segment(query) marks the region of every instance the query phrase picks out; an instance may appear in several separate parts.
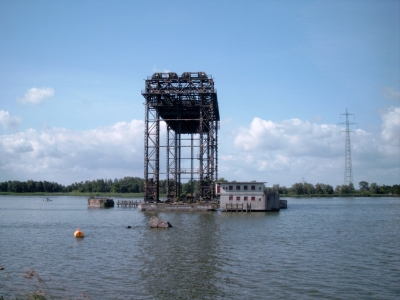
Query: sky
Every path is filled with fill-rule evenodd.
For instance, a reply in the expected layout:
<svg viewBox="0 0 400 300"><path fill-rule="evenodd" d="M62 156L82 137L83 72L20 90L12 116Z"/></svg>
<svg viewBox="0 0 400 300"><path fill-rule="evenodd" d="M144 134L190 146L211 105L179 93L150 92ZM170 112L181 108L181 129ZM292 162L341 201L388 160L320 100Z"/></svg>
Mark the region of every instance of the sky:
<svg viewBox="0 0 400 300"><path fill-rule="evenodd" d="M146 78L156 72L192 72L203 71L214 78L219 104L221 120L218 135L218 176L228 180L245 181L255 180L289 187L298 182L323 183L335 186L344 184L345 158L345 112L350 112L353 182L357 189L360 181L389 185L400 184L400 1L308 1L226 1L153 1L19 1L3 0L0 6L0 181L17 180L53 181L66 185L87 180L122 178L128 176L144 178L144 99L141 94Z"/></svg>

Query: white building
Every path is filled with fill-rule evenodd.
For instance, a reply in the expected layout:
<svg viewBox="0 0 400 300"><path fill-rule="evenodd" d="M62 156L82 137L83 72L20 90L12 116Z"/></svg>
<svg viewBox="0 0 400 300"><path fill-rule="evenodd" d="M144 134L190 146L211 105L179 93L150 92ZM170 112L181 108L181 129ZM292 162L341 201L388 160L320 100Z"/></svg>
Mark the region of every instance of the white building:
<svg viewBox="0 0 400 300"><path fill-rule="evenodd" d="M220 207L221 211L270 211L279 210L279 194L270 194L266 195L264 192L264 182L216 182L216 195L220 197Z"/></svg>

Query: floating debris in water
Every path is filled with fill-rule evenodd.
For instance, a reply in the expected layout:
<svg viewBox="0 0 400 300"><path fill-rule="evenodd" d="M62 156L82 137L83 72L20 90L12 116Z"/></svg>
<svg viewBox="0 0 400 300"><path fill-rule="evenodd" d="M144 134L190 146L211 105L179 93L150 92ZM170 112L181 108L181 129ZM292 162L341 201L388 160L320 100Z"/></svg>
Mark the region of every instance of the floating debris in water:
<svg viewBox="0 0 400 300"><path fill-rule="evenodd" d="M45 282L43 280L34 269L30 269L28 270L27 270L25 275L22 276L29 279L31 279L29 278L36 277L38 281L38 282L43 283Z"/></svg>

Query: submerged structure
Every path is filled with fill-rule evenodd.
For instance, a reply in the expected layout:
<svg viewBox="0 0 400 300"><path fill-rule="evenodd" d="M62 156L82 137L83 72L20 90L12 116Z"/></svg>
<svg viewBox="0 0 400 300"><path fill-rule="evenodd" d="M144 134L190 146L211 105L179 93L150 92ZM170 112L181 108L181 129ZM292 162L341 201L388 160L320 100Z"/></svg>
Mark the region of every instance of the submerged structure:
<svg viewBox="0 0 400 300"><path fill-rule="evenodd" d="M94 198L90 197L87 201L88 201L88 207L91 208L109 208L114 207L114 201L113 199L105 198Z"/></svg>
<svg viewBox="0 0 400 300"><path fill-rule="evenodd" d="M196 199L202 201L213 201L215 197L215 181L218 177L218 132L220 118L218 104L217 93L214 87L214 80L204 72L184 72L178 77L177 73L170 72L166 73L155 73L145 80L145 89L141 92L145 100L144 171L144 202L159 202L160 176L164 177L166 181L165 189L168 199L175 200L182 197L182 180L188 181L190 185L189 193L192 200ZM159 133L165 129L166 141L161 141ZM160 170L160 159L165 159L165 169Z"/></svg>

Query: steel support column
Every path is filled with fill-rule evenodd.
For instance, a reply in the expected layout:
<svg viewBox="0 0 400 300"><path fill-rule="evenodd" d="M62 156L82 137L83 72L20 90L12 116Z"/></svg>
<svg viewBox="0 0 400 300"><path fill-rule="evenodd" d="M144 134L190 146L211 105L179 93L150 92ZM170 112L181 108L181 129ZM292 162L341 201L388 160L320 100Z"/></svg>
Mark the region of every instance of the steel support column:
<svg viewBox="0 0 400 300"><path fill-rule="evenodd" d="M195 191L193 183L197 180L199 200L213 200L215 195L214 184L218 177L218 131L219 114L217 94L214 88L214 79L203 72L186 72L179 76L175 73L169 73L155 73L145 81L145 89L142 94L146 100L145 106L146 110L145 121L145 160L144 164L145 186L145 201L159 200L159 176L164 173L160 171L160 149L166 149L166 180L165 191L169 199L177 199L182 197L182 181L187 179L190 184L189 190L192 197ZM166 136L166 146L160 145L160 123L161 119L167 124Z"/></svg>

